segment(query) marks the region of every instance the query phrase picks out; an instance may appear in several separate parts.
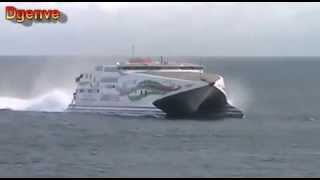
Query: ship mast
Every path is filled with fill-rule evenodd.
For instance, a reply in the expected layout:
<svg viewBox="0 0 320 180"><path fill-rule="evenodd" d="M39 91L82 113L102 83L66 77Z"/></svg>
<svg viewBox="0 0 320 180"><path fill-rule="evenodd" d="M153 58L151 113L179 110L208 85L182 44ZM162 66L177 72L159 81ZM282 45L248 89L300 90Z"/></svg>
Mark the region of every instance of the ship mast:
<svg viewBox="0 0 320 180"><path fill-rule="evenodd" d="M132 58L135 57L135 47L134 43L131 47L131 54Z"/></svg>

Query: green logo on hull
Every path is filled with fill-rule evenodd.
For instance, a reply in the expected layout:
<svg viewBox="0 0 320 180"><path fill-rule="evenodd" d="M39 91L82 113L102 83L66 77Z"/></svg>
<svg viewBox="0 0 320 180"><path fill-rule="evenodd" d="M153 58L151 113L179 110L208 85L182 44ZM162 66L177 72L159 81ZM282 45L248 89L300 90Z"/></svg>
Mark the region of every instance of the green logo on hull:
<svg viewBox="0 0 320 180"><path fill-rule="evenodd" d="M140 82L135 88L131 89L128 95L128 98L132 101L136 101L141 99L149 95L161 95L165 94L169 92L175 91L181 88L181 86L170 86L164 85L158 82L150 80L147 80Z"/></svg>

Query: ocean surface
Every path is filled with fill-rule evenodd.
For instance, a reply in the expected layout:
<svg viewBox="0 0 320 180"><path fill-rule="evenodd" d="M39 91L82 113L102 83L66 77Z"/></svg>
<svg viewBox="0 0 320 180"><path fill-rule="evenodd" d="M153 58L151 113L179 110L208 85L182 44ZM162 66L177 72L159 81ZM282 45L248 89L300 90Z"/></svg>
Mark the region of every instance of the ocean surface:
<svg viewBox="0 0 320 180"><path fill-rule="evenodd" d="M44 57L20 56L16 57L2 56L0 60L0 108L9 108L13 110L0 110L0 177L311 177L320 176L320 68L320 58L314 57L187 57L173 57L168 60L184 60L197 63L205 66L206 71L220 74L224 77L227 93L232 103L244 112L244 119L232 118L208 119L168 119L164 117L134 117L84 113L67 113L63 111L71 100L72 91L75 87L74 79L81 71L90 71L95 64L111 64L117 60L113 57Z"/></svg>

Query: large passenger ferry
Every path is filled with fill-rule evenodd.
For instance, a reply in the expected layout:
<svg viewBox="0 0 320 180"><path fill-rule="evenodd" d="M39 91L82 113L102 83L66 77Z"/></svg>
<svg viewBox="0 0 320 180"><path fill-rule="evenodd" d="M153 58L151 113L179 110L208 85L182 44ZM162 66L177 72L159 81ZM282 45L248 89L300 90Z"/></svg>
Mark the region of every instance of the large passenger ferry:
<svg viewBox="0 0 320 180"><path fill-rule="evenodd" d="M217 74L204 73L204 67L199 65L187 63L172 63L162 57L157 61L150 58L133 58L126 62L118 62L114 65L102 65L96 66L94 70L90 72L80 74L75 80L77 84L71 104L68 106L67 111L88 112L129 112L134 114L147 113L164 114L170 116L184 116L201 115L222 113L242 117L243 115L241 111L234 107L229 103L225 89L223 77Z"/></svg>

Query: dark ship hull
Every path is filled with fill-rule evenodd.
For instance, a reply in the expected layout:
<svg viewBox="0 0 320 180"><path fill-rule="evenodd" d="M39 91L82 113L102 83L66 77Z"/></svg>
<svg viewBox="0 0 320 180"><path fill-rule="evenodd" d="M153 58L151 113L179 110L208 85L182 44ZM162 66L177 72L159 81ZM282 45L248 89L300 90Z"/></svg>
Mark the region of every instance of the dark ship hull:
<svg viewBox="0 0 320 180"><path fill-rule="evenodd" d="M207 85L199 88L193 89L175 94L156 100L153 104L167 114L168 117L230 117L241 118L245 115L238 109L229 104L226 97L224 93L212 84Z"/></svg>

